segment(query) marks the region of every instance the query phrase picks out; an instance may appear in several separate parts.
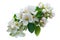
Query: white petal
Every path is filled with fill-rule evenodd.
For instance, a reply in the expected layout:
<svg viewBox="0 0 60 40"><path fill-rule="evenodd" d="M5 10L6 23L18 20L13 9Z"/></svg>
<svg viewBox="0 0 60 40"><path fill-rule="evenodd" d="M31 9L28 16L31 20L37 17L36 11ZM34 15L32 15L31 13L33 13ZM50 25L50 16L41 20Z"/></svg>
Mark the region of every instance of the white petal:
<svg viewBox="0 0 60 40"><path fill-rule="evenodd" d="M28 23L28 21L23 21L23 25L27 25Z"/></svg>
<svg viewBox="0 0 60 40"><path fill-rule="evenodd" d="M18 19L21 19L23 14L24 13L18 13L17 16Z"/></svg>
<svg viewBox="0 0 60 40"><path fill-rule="evenodd" d="M43 6L46 8L50 8L50 3L49 5L48 3Z"/></svg>
<svg viewBox="0 0 60 40"><path fill-rule="evenodd" d="M40 2L38 6L40 8L44 7L42 6L44 5Z"/></svg>
<svg viewBox="0 0 60 40"><path fill-rule="evenodd" d="M55 15L55 13L53 11L52 14L53 18Z"/></svg>
<svg viewBox="0 0 60 40"><path fill-rule="evenodd" d="M25 35L22 31L19 35L20 37L24 37Z"/></svg>
<svg viewBox="0 0 60 40"><path fill-rule="evenodd" d="M46 13L46 9L43 9L42 12L45 13Z"/></svg>
<svg viewBox="0 0 60 40"><path fill-rule="evenodd" d="M52 11L52 15L50 15L50 18L54 17L55 15Z"/></svg>
<svg viewBox="0 0 60 40"><path fill-rule="evenodd" d="M7 32L11 32L11 28L8 28Z"/></svg>
<svg viewBox="0 0 60 40"><path fill-rule="evenodd" d="M14 23L13 19L10 21L9 21L8 25L10 25Z"/></svg>
<svg viewBox="0 0 60 40"><path fill-rule="evenodd" d="M22 32L24 31L19 31L19 33L14 37L20 37L18 36L23 37L26 35Z"/></svg>
<svg viewBox="0 0 60 40"><path fill-rule="evenodd" d="M8 28L8 30L7 31L15 34L17 32L17 28Z"/></svg>
<svg viewBox="0 0 60 40"><path fill-rule="evenodd" d="M16 34L17 30L16 28L14 31L13 29L11 33Z"/></svg>
<svg viewBox="0 0 60 40"><path fill-rule="evenodd" d="M54 9L47 3L44 7L46 8L44 9L50 10Z"/></svg>
<svg viewBox="0 0 60 40"><path fill-rule="evenodd" d="M52 12L48 9L45 10L49 13L50 13Z"/></svg>
<svg viewBox="0 0 60 40"><path fill-rule="evenodd" d="M29 19L29 22L33 22L32 18L30 21Z"/></svg>
<svg viewBox="0 0 60 40"><path fill-rule="evenodd" d="M24 11L24 9L22 9L21 8L20 13L23 13Z"/></svg>
<svg viewBox="0 0 60 40"><path fill-rule="evenodd" d="M30 11L35 11L35 8L37 7L33 6L29 6L27 7L28 11L32 12Z"/></svg>
<svg viewBox="0 0 60 40"><path fill-rule="evenodd" d="M29 18L29 22L33 22L33 18L30 14Z"/></svg>
<svg viewBox="0 0 60 40"><path fill-rule="evenodd" d="M35 19L33 20L38 22L39 21L38 18L33 18Z"/></svg>
<svg viewBox="0 0 60 40"><path fill-rule="evenodd" d="M8 24L9 29L10 28L14 28L15 26L14 21L12 19Z"/></svg>
<svg viewBox="0 0 60 40"><path fill-rule="evenodd" d="M44 16L42 19L44 22L45 24L47 21L45 17Z"/></svg>
<svg viewBox="0 0 60 40"><path fill-rule="evenodd" d="M37 11L35 12L32 11L31 13L34 15L38 14L37 13Z"/></svg>

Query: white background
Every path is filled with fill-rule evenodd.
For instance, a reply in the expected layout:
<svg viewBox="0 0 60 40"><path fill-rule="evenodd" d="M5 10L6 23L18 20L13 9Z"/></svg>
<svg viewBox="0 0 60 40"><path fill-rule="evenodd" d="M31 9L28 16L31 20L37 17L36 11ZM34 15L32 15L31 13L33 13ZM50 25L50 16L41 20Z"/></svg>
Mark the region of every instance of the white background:
<svg viewBox="0 0 60 40"><path fill-rule="evenodd" d="M0 40L60 40L60 1L58 0L0 0ZM9 36L9 33L6 31L7 29L8 22L11 20L14 13L19 13L20 9L25 7L29 5L38 5L39 2L48 3L54 8L55 13L55 17L51 18L53 19L48 20L48 22L45 27L41 29L41 32L39 36L38 37L34 35L36 34L32 33L34 34L30 34L27 30L26 32L26 36L24 37L19 37L17 38Z"/></svg>

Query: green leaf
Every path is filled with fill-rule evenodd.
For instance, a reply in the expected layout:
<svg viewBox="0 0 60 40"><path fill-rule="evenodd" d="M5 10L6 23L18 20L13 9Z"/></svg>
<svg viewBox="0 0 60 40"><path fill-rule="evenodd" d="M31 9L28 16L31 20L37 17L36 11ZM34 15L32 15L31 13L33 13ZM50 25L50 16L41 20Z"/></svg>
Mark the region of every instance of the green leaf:
<svg viewBox="0 0 60 40"><path fill-rule="evenodd" d="M30 33L33 33L35 29L35 24L33 23L28 23L28 25L27 26Z"/></svg>
<svg viewBox="0 0 60 40"><path fill-rule="evenodd" d="M35 10L36 11L41 11L42 9L43 8L39 8L38 5Z"/></svg>
<svg viewBox="0 0 60 40"><path fill-rule="evenodd" d="M35 16L40 19L43 17L43 12L42 11L43 9L38 7L37 6L35 10L38 11L36 15Z"/></svg>
<svg viewBox="0 0 60 40"><path fill-rule="evenodd" d="M36 36L38 36L41 30L42 29L38 26L35 27L35 32Z"/></svg>
<svg viewBox="0 0 60 40"><path fill-rule="evenodd" d="M38 7L37 6L35 10L36 10L36 11L41 9Z"/></svg>
<svg viewBox="0 0 60 40"><path fill-rule="evenodd" d="M37 18L41 19L43 16L43 15L42 11L38 11L36 15Z"/></svg>

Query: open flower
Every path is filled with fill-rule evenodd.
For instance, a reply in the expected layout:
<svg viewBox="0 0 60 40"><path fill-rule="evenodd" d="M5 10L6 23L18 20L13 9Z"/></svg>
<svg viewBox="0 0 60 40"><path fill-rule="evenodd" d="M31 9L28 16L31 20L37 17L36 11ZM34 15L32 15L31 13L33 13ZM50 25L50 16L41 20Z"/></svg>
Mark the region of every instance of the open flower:
<svg viewBox="0 0 60 40"><path fill-rule="evenodd" d="M31 14L29 13L24 13L22 17L23 23L23 25L27 25L29 21L30 22L33 22L33 19Z"/></svg>

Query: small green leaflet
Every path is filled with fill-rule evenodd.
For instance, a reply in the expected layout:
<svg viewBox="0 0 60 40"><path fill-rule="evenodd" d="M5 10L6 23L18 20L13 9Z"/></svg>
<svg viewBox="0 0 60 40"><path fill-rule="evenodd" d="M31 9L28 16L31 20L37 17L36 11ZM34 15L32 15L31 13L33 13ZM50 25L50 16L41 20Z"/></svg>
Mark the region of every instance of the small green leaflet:
<svg viewBox="0 0 60 40"><path fill-rule="evenodd" d="M36 36L38 36L41 30L42 29L38 26L35 27L35 32Z"/></svg>
<svg viewBox="0 0 60 40"><path fill-rule="evenodd" d="M27 26L30 33L33 33L35 29L35 24L33 23L28 23L28 25Z"/></svg>
<svg viewBox="0 0 60 40"><path fill-rule="evenodd" d="M16 14L14 14L13 18L16 18Z"/></svg>
<svg viewBox="0 0 60 40"><path fill-rule="evenodd" d="M17 17L15 13L13 17L15 21L19 22L21 20L17 19Z"/></svg>

